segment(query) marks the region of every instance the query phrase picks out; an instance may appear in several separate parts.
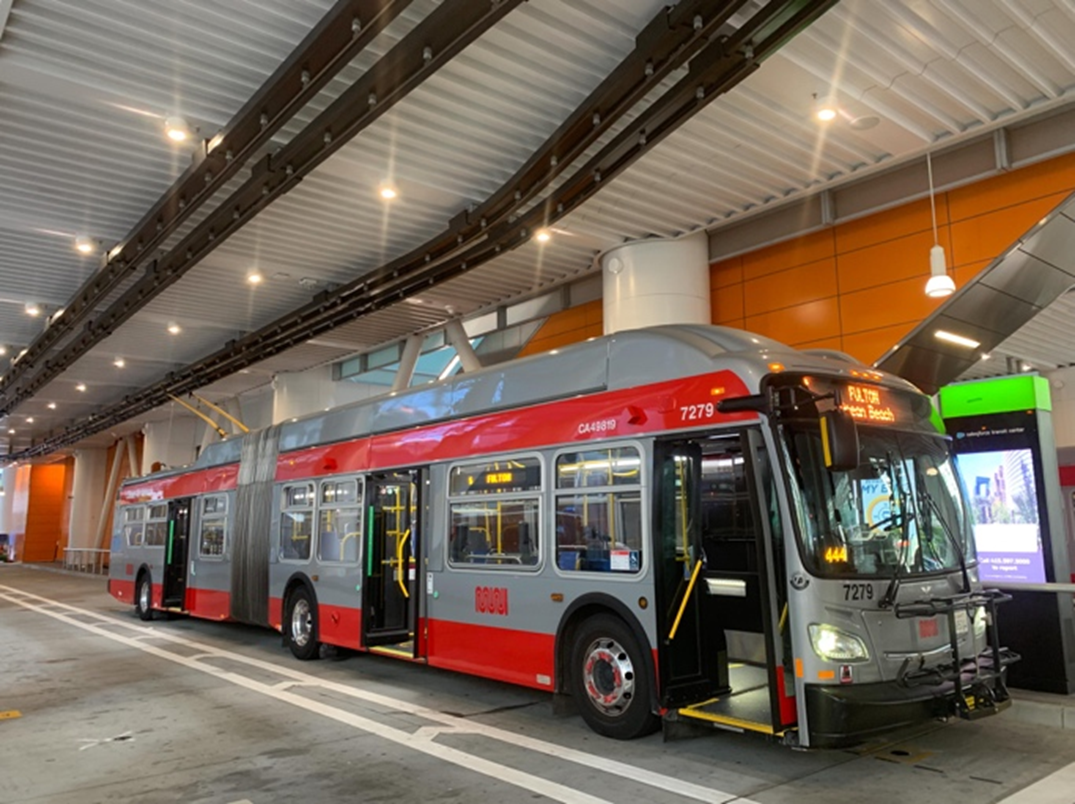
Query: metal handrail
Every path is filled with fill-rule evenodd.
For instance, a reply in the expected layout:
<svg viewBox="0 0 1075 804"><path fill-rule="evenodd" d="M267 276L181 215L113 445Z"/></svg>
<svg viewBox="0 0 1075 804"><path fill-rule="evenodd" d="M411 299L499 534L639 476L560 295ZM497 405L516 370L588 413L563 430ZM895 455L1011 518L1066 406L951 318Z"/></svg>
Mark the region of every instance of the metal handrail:
<svg viewBox="0 0 1075 804"><path fill-rule="evenodd" d="M64 552L64 558L63 563L64 569L98 575L108 573L108 560L110 553L110 549L74 547L65 547Z"/></svg>

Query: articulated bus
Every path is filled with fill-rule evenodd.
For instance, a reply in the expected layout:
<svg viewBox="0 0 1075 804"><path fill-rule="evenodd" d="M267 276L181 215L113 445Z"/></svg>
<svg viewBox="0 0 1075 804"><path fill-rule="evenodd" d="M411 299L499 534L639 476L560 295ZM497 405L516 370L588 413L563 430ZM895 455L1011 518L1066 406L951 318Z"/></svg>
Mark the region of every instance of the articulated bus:
<svg viewBox="0 0 1075 804"><path fill-rule="evenodd" d="M1017 657L997 645L996 606L1003 596L979 584L971 521L948 441L929 399L903 380L872 370L839 353L801 351L733 328L669 326L620 333L277 425L212 445L189 467L128 480L119 491L108 589L147 620L160 610L280 629L295 658L315 659L323 645L375 653L549 691L558 709L576 709L597 733L622 740L687 723L763 733L800 747L844 747L897 727L934 718L984 716L1006 708L1005 667Z"/></svg>

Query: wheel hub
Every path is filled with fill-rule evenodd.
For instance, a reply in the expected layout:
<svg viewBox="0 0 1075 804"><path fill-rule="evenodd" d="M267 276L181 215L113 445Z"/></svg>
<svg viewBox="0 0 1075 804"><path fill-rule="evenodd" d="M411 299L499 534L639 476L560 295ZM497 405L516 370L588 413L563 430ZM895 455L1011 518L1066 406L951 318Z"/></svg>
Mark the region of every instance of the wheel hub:
<svg viewBox="0 0 1075 804"><path fill-rule="evenodd" d="M609 716L619 716L626 711L634 697L635 677L632 663L626 650L614 640L606 638L594 641L586 651L583 667L583 681L584 687L591 701L600 711Z"/></svg>
<svg viewBox="0 0 1075 804"><path fill-rule="evenodd" d="M312 615L310 607L306 600L300 599L293 604L291 622L291 637L294 644L303 648L310 640L312 631Z"/></svg>
<svg viewBox="0 0 1075 804"><path fill-rule="evenodd" d="M150 584L144 580L140 585L139 590L139 606L142 610L147 611L151 608L150 591Z"/></svg>

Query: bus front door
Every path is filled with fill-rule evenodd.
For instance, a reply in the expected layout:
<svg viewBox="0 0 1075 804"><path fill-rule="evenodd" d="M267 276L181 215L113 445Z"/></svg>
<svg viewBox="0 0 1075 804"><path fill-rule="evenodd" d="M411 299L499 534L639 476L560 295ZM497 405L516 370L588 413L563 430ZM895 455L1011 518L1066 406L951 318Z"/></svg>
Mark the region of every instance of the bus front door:
<svg viewBox="0 0 1075 804"><path fill-rule="evenodd" d="M419 586L416 581L419 552L420 473L415 470L372 475L368 485L365 557L363 565L363 642L366 647L393 646L392 651L412 657L417 657L417 642L414 638L417 619Z"/></svg>
<svg viewBox="0 0 1075 804"><path fill-rule="evenodd" d="M781 734L795 722L794 683L787 669L787 620L783 576L783 545L779 543L779 524L767 452L758 429L668 443L660 479L659 513L665 547L662 553L663 586L670 603L661 609L672 624L681 619L673 637L666 640L668 677L672 694L665 694L665 705L677 709L680 716L767 734ZM692 576L695 581L690 591L694 600L683 601ZM694 668L693 684L687 673Z"/></svg>
<svg viewBox="0 0 1075 804"><path fill-rule="evenodd" d="M185 596L187 584L187 569L189 549L191 498L180 498L169 502L168 509L167 538L165 544L165 563L163 574L162 604L164 608L185 608Z"/></svg>

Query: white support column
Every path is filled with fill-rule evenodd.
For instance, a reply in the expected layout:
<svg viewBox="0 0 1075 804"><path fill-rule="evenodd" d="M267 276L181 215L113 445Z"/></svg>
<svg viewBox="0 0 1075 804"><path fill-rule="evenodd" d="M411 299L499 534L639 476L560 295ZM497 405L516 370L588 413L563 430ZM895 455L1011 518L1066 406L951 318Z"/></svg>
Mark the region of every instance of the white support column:
<svg viewBox="0 0 1075 804"><path fill-rule="evenodd" d="M703 232L687 237L673 240L659 239L636 241L617 246L599 256L603 278L604 332L608 335L622 330L669 324L711 324L711 308L708 251L708 239Z"/></svg>
<svg viewBox="0 0 1075 804"><path fill-rule="evenodd" d="M75 450L68 546L74 548L93 548L98 546L101 522L109 497L105 494L108 464L106 448L84 448ZM122 456L122 451L117 448L117 454ZM131 449L128 436L127 449Z"/></svg>
<svg viewBox="0 0 1075 804"><path fill-rule="evenodd" d="M139 459L139 454L137 441L134 434L128 434L125 438L127 451L130 477L139 477L142 473L141 461Z"/></svg>
<svg viewBox="0 0 1075 804"><path fill-rule="evenodd" d="M3 494L0 498L0 533L11 533L15 528L12 514L17 475L17 466L8 465L2 469Z"/></svg>
<svg viewBox="0 0 1075 804"><path fill-rule="evenodd" d="M149 474L156 462L168 467L180 467L192 463L195 458L195 449L200 440L202 421L191 417L177 417L167 421L147 423L143 429L144 436L141 475Z"/></svg>
<svg viewBox="0 0 1075 804"><path fill-rule="evenodd" d="M463 327L462 322L458 319L451 319L446 324L445 331L448 342L454 347L460 359L460 363L463 371L468 373L480 370L482 366L480 359L475 352Z"/></svg>
<svg viewBox="0 0 1075 804"><path fill-rule="evenodd" d="M396 391L402 391L409 387L414 374L416 366L425 338L419 335L411 335L405 343L391 390Z"/></svg>

